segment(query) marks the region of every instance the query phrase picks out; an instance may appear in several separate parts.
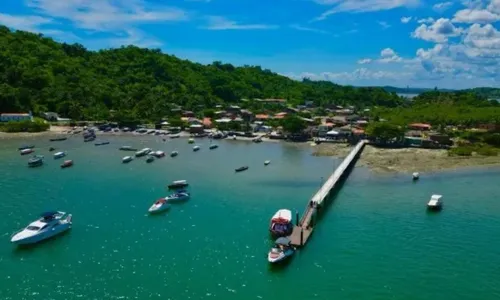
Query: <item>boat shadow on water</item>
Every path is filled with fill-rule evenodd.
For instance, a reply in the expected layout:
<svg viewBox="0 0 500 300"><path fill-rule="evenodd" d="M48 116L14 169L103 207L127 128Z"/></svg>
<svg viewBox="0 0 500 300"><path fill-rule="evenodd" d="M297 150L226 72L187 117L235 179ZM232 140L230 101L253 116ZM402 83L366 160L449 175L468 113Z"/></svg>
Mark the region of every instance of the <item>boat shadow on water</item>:
<svg viewBox="0 0 500 300"><path fill-rule="evenodd" d="M50 247L51 248L62 247L61 243L67 243L66 240L70 238L70 234L73 229L70 229L58 234L54 236L43 240L34 244L18 245L13 245L14 248L13 253L15 255L19 255L36 251L41 251L42 248Z"/></svg>

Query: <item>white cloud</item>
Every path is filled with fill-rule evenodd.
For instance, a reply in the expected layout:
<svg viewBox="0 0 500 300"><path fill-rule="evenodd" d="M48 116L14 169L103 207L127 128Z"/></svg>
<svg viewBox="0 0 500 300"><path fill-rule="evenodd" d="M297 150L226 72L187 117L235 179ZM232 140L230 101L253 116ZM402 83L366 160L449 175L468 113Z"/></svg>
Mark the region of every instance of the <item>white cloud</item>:
<svg viewBox="0 0 500 300"><path fill-rule="evenodd" d="M302 26L297 24L293 24L289 26L290 28L301 31L305 31L317 33L324 34L330 34L330 33L324 30L308 27Z"/></svg>
<svg viewBox="0 0 500 300"><path fill-rule="evenodd" d="M500 16L485 9L462 9L464 10L457 11L453 19L453 22L462 23L489 23L494 22L500 20Z"/></svg>
<svg viewBox="0 0 500 300"><path fill-rule="evenodd" d="M336 13L349 12L355 13L370 12L386 10L389 10L400 7L411 7L420 4L420 0L320 0L316 0L317 3L324 5L333 5L333 8L330 9L321 14L320 16L314 19L316 21L323 20Z"/></svg>
<svg viewBox="0 0 500 300"><path fill-rule="evenodd" d="M240 24L234 21L226 19L226 18L218 16L209 16L208 19L208 25L202 28L209 30L259 30L272 29L276 29L279 27L275 25L261 24Z"/></svg>
<svg viewBox="0 0 500 300"><path fill-rule="evenodd" d="M285 74L284 75L296 80L300 80L304 78L308 78L312 80L325 80L335 82L341 84L368 85L381 85L385 84L389 81L400 80L411 77L411 72L400 72L385 70L375 70L367 68L358 68L351 72L320 72L322 73L305 72L298 74L293 73Z"/></svg>
<svg viewBox="0 0 500 300"><path fill-rule="evenodd" d="M368 58L364 58L366 59L361 59L356 62L359 64L368 64L372 62L372 59Z"/></svg>
<svg viewBox="0 0 500 300"><path fill-rule="evenodd" d="M455 37L461 35L462 29L454 26L452 22L448 19L444 18L441 18L431 25L422 24L412 33L412 37L417 38L428 41L439 43L447 42L449 37Z"/></svg>
<svg viewBox="0 0 500 300"><path fill-rule="evenodd" d="M435 19L431 17L426 18L420 19L417 22L420 24L431 24L435 22Z"/></svg>
<svg viewBox="0 0 500 300"><path fill-rule="evenodd" d="M453 2L447 1L449 2L444 2L438 3L434 5L433 6L433 10L437 11L438 12L443 12L449 9L453 4Z"/></svg>
<svg viewBox="0 0 500 300"><path fill-rule="evenodd" d="M388 22L383 21L378 21L377 23L384 29L390 28L392 26L387 23Z"/></svg>
<svg viewBox="0 0 500 300"><path fill-rule="evenodd" d="M401 17L400 21L405 24L410 22L412 19L411 15L410 17Z"/></svg>
<svg viewBox="0 0 500 300"><path fill-rule="evenodd" d="M23 15L19 15L15 16L15 15L4 14L0 13L0 23L6 26L17 30L32 31L39 31L41 26L48 24L53 23L53 19L37 16Z"/></svg>
<svg viewBox="0 0 500 300"><path fill-rule="evenodd" d="M390 48L386 48L381 51L380 56L381 58L377 61L384 63L395 62L399 62L403 59L392 49Z"/></svg>

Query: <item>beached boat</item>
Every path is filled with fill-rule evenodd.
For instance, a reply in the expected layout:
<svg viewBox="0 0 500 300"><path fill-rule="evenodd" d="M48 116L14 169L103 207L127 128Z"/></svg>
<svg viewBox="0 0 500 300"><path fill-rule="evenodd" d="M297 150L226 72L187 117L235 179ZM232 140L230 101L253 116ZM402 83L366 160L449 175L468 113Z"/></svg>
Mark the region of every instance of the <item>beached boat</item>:
<svg viewBox="0 0 500 300"><path fill-rule="evenodd" d="M284 261L293 255L295 251L294 247L291 245L291 241L287 238L285 237L281 237L276 240L274 245L271 249L268 254L268 261L271 263L278 263Z"/></svg>
<svg viewBox="0 0 500 300"><path fill-rule="evenodd" d="M151 163L155 160L154 156L150 155L148 155L146 161L146 163Z"/></svg>
<svg viewBox="0 0 500 300"><path fill-rule="evenodd" d="M20 151L27 149L31 149L35 148L35 145L24 145L20 147L17 149Z"/></svg>
<svg viewBox="0 0 500 300"><path fill-rule="evenodd" d="M133 157L131 156L126 156L122 158L122 163L128 163L132 161L133 159Z"/></svg>
<svg viewBox="0 0 500 300"><path fill-rule="evenodd" d="M67 140L67 137L60 137L58 138L52 138L48 140L52 142L55 141L62 141Z"/></svg>
<svg viewBox="0 0 500 300"><path fill-rule="evenodd" d="M419 173L418 172L414 172L412 175L412 177L413 181L417 181L419 178Z"/></svg>
<svg viewBox="0 0 500 300"><path fill-rule="evenodd" d="M178 191L164 198L169 202L171 203L175 202L179 202L188 200L190 197L190 193L185 190L178 190Z"/></svg>
<svg viewBox="0 0 500 300"><path fill-rule="evenodd" d="M209 149L212 150L218 148L218 145L214 144L213 144L209 146Z"/></svg>
<svg viewBox="0 0 500 300"><path fill-rule="evenodd" d="M176 157L178 155L178 151L172 151L170 155L172 157Z"/></svg>
<svg viewBox="0 0 500 300"><path fill-rule="evenodd" d="M36 155L34 156L28 160L28 166L31 167L37 167L43 165L43 163L44 157L40 155Z"/></svg>
<svg viewBox="0 0 500 300"><path fill-rule="evenodd" d="M193 149L194 153L195 152L200 150L200 146L194 146Z"/></svg>
<svg viewBox="0 0 500 300"><path fill-rule="evenodd" d="M30 148L25 148L27 149L20 150L20 154L23 155L25 155L30 154L34 152L34 149Z"/></svg>
<svg viewBox="0 0 500 300"><path fill-rule="evenodd" d="M272 162L270 160L266 160L264 163L265 166L266 164L266 166L270 164Z"/></svg>
<svg viewBox="0 0 500 300"><path fill-rule="evenodd" d="M181 189L187 187L189 185L186 180L176 180L178 181L174 181L170 184L168 186L169 189Z"/></svg>
<svg viewBox="0 0 500 300"><path fill-rule="evenodd" d="M145 156L151 152L152 152L152 149L148 148L144 148L141 150L136 152L135 155L136 157L140 157Z"/></svg>
<svg viewBox="0 0 500 300"><path fill-rule="evenodd" d="M235 168L235 172L241 172L246 170L250 167L246 166L241 166L243 167L240 167L236 169Z"/></svg>
<svg viewBox="0 0 500 300"><path fill-rule="evenodd" d="M134 148L133 148L130 146L123 146L119 148L119 150L124 151L138 151L138 149Z"/></svg>
<svg viewBox="0 0 500 300"><path fill-rule="evenodd" d="M20 245L33 244L55 236L64 232L71 228L72 224L72 215L57 211L52 211L41 214L41 218L31 223L24 229L14 234L11 239L11 242Z"/></svg>
<svg viewBox="0 0 500 300"><path fill-rule="evenodd" d="M63 168L67 168L73 166L73 161L71 160L65 160L61 165L60 167Z"/></svg>
<svg viewBox="0 0 500 300"><path fill-rule="evenodd" d="M110 144L110 142L109 141L105 141L103 142L95 143L95 146L98 146Z"/></svg>
<svg viewBox="0 0 500 300"><path fill-rule="evenodd" d="M437 211L441 210L443 205L441 198L442 198L442 195L438 195L434 194L436 195L432 195L431 198L427 204L427 208L428 210Z"/></svg>
<svg viewBox="0 0 500 300"><path fill-rule="evenodd" d="M292 212L287 209L280 209L275 213L271 219L269 229L271 233L274 237L279 237L286 236L290 235L293 229L292 218Z"/></svg>
<svg viewBox="0 0 500 300"><path fill-rule="evenodd" d="M58 159L66 156L66 153L63 151L58 152L54 153L53 157L55 158L53 159Z"/></svg>
<svg viewBox="0 0 500 300"><path fill-rule="evenodd" d="M160 158L165 156L165 153L162 151L156 151L151 154L152 155L157 158Z"/></svg>
<svg viewBox="0 0 500 300"><path fill-rule="evenodd" d="M188 141L189 144L191 144L195 142L193 138L189 138Z"/></svg>
<svg viewBox="0 0 500 300"><path fill-rule="evenodd" d="M154 213L158 213L166 210L170 208L170 204L168 203L166 199L162 198L158 200L149 208L148 212L152 214Z"/></svg>

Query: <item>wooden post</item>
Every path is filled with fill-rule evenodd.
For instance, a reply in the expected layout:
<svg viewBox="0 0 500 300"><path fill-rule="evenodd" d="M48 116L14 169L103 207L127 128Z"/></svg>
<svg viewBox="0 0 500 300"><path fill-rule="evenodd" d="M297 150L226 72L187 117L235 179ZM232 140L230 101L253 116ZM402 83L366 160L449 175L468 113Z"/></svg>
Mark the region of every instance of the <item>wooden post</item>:
<svg viewBox="0 0 500 300"><path fill-rule="evenodd" d="M300 212L296 211L296 226L299 226L299 213Z"/></svg>
<svg viewBox="0 0 500 300"><path fill-rule="evenodd" d="M300 239L300 246L303 246L303 229L301 226Z"/></svg>

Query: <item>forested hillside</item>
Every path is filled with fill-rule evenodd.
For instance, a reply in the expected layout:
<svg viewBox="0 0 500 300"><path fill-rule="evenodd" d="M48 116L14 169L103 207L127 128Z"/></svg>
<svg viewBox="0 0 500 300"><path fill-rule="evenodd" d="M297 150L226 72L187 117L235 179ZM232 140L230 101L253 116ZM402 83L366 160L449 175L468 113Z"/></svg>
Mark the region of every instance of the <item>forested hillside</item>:
<svg viewBox="0 0 500 300"><path fill-rule="evenodd" d="M235 67L230 64L215 62L209 65L195 63L165 54L157 49L149 50L131 46L95 52L86 50L82 45L59 43L40 35L19 31L12 32L6 27L0 26L0 112L32 111L36 113L44 111L53 111L74 119L108 119L110 109L119 114L137 118L153 120L168 115L173 104L178 104L187 109L194 109L211 107L219 103L234 103L243 98L284 98L295 104L310 100L320 105L331 104L354 104L361 107L374 105L394 107L404 103L397 95L389 93L380 88L358 88L347 86L340 86L330 82L296 81L256 66Z"/></svg>

